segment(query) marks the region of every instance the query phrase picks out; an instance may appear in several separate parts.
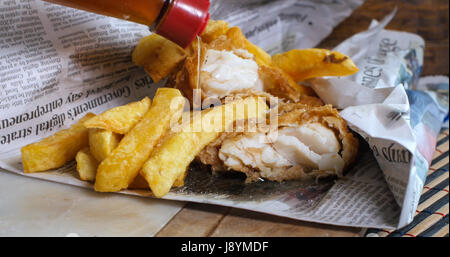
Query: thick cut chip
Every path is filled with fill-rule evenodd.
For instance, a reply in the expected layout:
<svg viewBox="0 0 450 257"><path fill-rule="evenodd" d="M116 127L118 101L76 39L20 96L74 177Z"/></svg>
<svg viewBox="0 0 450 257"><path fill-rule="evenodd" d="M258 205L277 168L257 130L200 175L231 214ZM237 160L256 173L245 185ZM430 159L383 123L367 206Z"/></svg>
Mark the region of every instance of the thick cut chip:
<svg viewBox="0 0 450 257"><path fill-rule="evenodd" d="M225 105L206 110L201 112L200 118L194 118L183 126L180 132L174 134L167 138L152 154L150 158L144 165L141 172L149 184L153 194L157 197L161 197L168 193L176 181L177 186L184 184L180 180L184 179L187 168L199 152L207 145L213 141L232 124L236 120L252 119L256 118L261 119L265 119L267 108L265 101L257 97L250 97L243 100L237 100Z"/></svg>
<svg viewBox="0 0 450 257"><path fill-rule="evenodd" d="M296 49L283 53L274 55L272 58L273 65L281 69L293 78L295 82L299 82L311 78L329 76L346 76L351 75L359 71L359 70L350 58L347 56L338 52L324 49L316 49L312 48L310 49L301 49L303 50Z"/></svg>
<svg viewBox="0 0 450 257"><path fill-rule="evenodd" d="M234 46L235 47L239 49L245 49L249 52L254 55L255 60L259 65L263 65L270 66L272 61L270 55L262 49L259 47L251 43L244 35L239 27L231 27L227 32L227 37L231 39Z"/></svg>
<svg viewBox="0 0 450 257"><path fill-rule="evenodd" d="M90 151L93 156L100 162L104 160L118 145L122 136L109 130L99 129L92 129L92 127L89 131L89 139Z"/></svg>
<svg viewBox="0 0 450 257"><path fill-rule="evenodd" d="M91 154L89 148L85 147L77 153L76 158L76 168L78 172L80 179L84 181L89 181L93 182L95 180L98 163L97 159Z"/></svg>
<svg viewBox="0 0 450 257"><path fill-rule="evenodd" d="M95 185L95 190L103 192L115 192L128 187L138 174L140 169L144 163L149 157L159 140L168 130L171 122L181 116L185 102L179 90L170 88L159 88L156 93L152 106L139 123L121 140L119 144L107 158L102 161L98 168Z"/></svg>
<svg viewBox="0 0 450 257"><path fill-rule="evenodd" d="M89 113L78 122L67 129L60 131L49 137L45 138L38 142L25 146L21 148L22 160L25 173L39 172L58 168L64 165L65 163L74 159L78 151L88 145L88 129L83 124L86 120L95 116L94 114Z"/></svg>
<svg viewBox="0 0 450 257"><path fill-rule="evenodd" d="M107 156L109 156L119 143L122 135L107 130L99 129L89 129L89 139L90 149L85 150L85 148L78 153L76 158L77 162L77 169L79 173L82 180L94 181L95 179L98 166L99 162L103 161ZM129 186L129 189L149 189L148 183L146 181L141 175L138 175ZM83 179L82 174L89 174L91 179ZM79 166L79 157L81 161L85 162ZM92 158L92 160L87 158ZM80 167L80 171L78 167Z"/></svg>
<svg viewBox="0 0 450 257"><path fill-rule="evenodd" d="M202 41L206 43L209 43L216 39L220 36L226 34L229 28L229 26L228 22L221 20L212 20L210 19L204 31L201 36Z"/></svg>
<svg viewBox="0 0 450 257"><path fill-rule="evenodd" d="M139 66L143 66L149 75L156 84L159 81L169 75L176 66L186 58L186 53L180 46L165 38L156 34L152 34L152 35L142 38L139 42L132 54L132 58L134 63Z"/></svg>
<svg viewBox="0 0 450 257"><path fill-rule="evenodd" d="M86 121L84 124L87 128L96 128L108 130L120 134L125 134L129 132L142 118L149 109L151 104L151 100L147 97L146 97L140 101L129 103L129 104L112 108L97 116Z"/></svg>

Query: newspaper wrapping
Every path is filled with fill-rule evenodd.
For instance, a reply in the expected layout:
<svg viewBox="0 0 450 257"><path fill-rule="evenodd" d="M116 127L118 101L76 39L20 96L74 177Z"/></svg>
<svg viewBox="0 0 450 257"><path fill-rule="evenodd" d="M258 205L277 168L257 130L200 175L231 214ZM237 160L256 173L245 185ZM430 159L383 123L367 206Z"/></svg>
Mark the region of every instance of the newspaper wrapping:
<svg viewBox="0 0 450 257"><path fill-rule="evenodd" d="M423 65L424 41L420 36L404 32L385 30L384 28L395 15L396 9L381 22L373 21L369 29L346 40L334 49L350 56L361 70L354 75L346 78L334 78L314 79L309 82L316 92L325 102L329 103L342 110L340 114L349 124L352 129L360 134L368 143L398 204L402 207L398 228L412 222L418 204L435 148L437 138L443 122L448 113L448 78L444 79L440 87L442 94L436 95L437 88L432 86L433 82L439 83L436 79L424 78L421 84L419 78ZM428 88L422 84L428 80Z"/></svg>
<svg viewBox="0 0 450 257"><path fill-rule="evenodd" d="M278 183L268 181L246 185L239 179L213 177L195 165L191 167L184 187L171 191L164 199L209 203L241 208L308 221L347 226L386 228L397 228L411 221L428 165L427 152L421 153L417 143L418 137L432 127L431 139L437 132L446 102L432 94L425 94L441 104L438 113L423 112L423 108L410 108L409 92L399 85L416 86L422 63L423 41L418 36L383 30L390 17L379 24L374 23L364 36L357 35L339 46L339 50L350 55L361 68L367 56L376 56L377 45L373 39L369 44L359 44L354 38L373 37L385 42L392 50L384 50L387 56L379 68L385 64L399 72L384 73L378 83L370 81L361 74L374 74L376 68L345 79L325 79L309 81L324 100L335 105L354 130L362 135L369 143L361 149L358 163L344 178L336 181L328 180L313 183L297 181ZM39 1L30 0L12 1L0 3L0 146L0 167L19 174L92 189L92 184L78 180L73 162L57 170L41 173L23 174L19 148L71 125L88 112L100 113L109 108L140 99L145 95L151 96L163 83L155 85L142 69L137 68L131 61L131 52L140 38L149 34L147 27ZM271 53L315 46L332 31L333 27L362 4L363 0L333 1L212 1L212 18L228 20L230 24L240 26L249 39ZM344 101L335 103L318 85L340 92ZM152 196L148 191L125 190L120 193L144 196ZM431 117L436 118L436 122L426 123L421 121ZM364 122L356 118L362 113L366 114ZM416 57L406 57L412 50L416 51ZM404 46L405 37L413 43ZM384 35L392 35L388 40L383 41ZM424 144L433 148L430 140ZM343 84L349 84L344 88L336 89ZM398 46L390 46L396 40Z"/></svg>

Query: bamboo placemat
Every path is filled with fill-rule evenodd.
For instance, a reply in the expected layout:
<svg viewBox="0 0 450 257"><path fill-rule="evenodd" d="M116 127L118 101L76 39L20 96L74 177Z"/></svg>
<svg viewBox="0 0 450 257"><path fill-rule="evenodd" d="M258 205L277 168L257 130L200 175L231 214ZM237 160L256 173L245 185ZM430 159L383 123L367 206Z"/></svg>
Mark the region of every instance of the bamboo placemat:
<svg viewBox="0 0 450 257"><path fill-rule="evenodd" d="M435 153L429 170L425 184L414 219L412 223L398 230L393 231L374 229L368 229L364 236L395 237L449 237L449 149L449 130L447 129L439 135Z"/></svg>

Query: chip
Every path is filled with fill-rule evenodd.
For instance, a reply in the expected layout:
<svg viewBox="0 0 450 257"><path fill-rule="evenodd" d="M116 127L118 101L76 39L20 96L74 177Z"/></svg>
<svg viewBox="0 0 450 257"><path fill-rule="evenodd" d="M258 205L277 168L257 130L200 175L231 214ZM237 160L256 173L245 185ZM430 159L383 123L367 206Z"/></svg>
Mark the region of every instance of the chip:
<svg viewBox="0 0 450 257"><path fill-rule="evenodd" d="M221 20L214 20L210 19L204 31L201 35L202 42L209 43L221 36L226 34L229 28L229 26L228 22Z"/></svg>
<svg viewBox="0 0 450 257"><path fill-rule="evenodd" d="M93 182L95 180L98 163L97 159L91 154L89 148L85 147L77 153L75 158L76 160L76 168L78 173L81 180L85 181L89 181Z"/></svg>
<svg viewBox="0 0 450 257"><path fill-rule="evenodd" d="M237 100L227 104L209 109L201 112L200 119L193 118L190 122L183 125L180 132L174 134L167 138L152 154L150 158L143 166L141 173L147 181L153 193L157 197L161 197L168 193L176 181L177 186L183 185L182 181L186 175L187 169L190 164L198 153L207 145L213 141L235 121L239 120L257 118L265 119L267 108L265 101L257 97L249 97L242 100Z"/></svg>
<svg viewBox="0 0 450 257"><path fill-rule="evenodd" d="M38 142L21 147L22 161L25 173L30 173L44 171L59 168L69 161L73 160L79 150L88 146L88 129L83 124L86 120L95 116L94 114L88 113L74 125L67 129L62 130L49 137L45 138Z"/></svg>
<svg viewBox="0 0 450 257"><path fill-rule="evenodd" d="M86 121L84 124L87 128L96 128L108 130L120 134L125 134L129 132L142 118L149 109L151 105L151 101L147 96L140 101L130 103L125 105L112 108L99 115L96 116Z"/></svg>
<svg viewBox="0 0 450 257"><path fill-rule="evenodd" d="M301 49L303 50L296 49L283 53L274 55L272 58L273 65L281 69L289 75L296 82L300 82L310 78L329 76L346 76L351 75L359 71L359 70L350 58L347 56L338 52L324 49L316 49L312 48L310 49Z"/></svg>
<svg viewBox="0 0 450 257"><path fill-rule="evenodd" d="M94 129L90 128L89 131L89 139L90 151L93 156L100 162L102 161L116 148L120 141L122 135L113 132L109 130L101 129Z"/></svg>
<svg viewBox="0 0 450 257"><path fill-rule="evenodd" d="M128 187L138 174L140 169L144 163L149 157L159 140L169 129L171 122L181 116L185 102L179 90L170 88L158 88L151 107L140 122L127 134L123 138L118 145L108 157L101 162L98 168L94 190L102 192L113 192L128 188Z"/></svg>
<svg viewBox="0 0 450 257"><path fill-rule="evenodd" d="M97 170L99 162L97 160L90 152L89 148L87 147L79 151L76 156L77 171L81 180L88 181L92 182L95 181ZM133 181L129 186L128 189L149 189L147 181L139 174Z"/></svg>
<svg viewBox="0 0 450 257"><path fill-rule="evenodd" d="M152 34L152 35L142 38L139 42L132 54L132 58L134 63L139 66L143 66L155 84L169 75L172 71L181 62L186 58L186 54L183 48L169 40L156 34Z"/></svg>
<svg viewBox="0 0 450 257"><path fill-rule="evenodd" d="M271 56L262 49L259 47L251 43L245 36L242 32L242 30L238 27L231 27L227 32L227 37L231 39L234 46L239 49L245 49L249 52L254 55L255 60L258 64L259 65L263 65L270 66L272 62Z"/></svg>

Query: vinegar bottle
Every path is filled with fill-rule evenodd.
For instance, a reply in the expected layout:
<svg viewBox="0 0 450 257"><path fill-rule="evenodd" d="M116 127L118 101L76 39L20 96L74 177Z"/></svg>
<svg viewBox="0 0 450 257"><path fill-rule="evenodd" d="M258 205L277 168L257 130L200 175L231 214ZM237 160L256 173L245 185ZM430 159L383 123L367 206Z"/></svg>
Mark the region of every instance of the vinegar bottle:
<svg viewBox="0 0 450 257"><path fill-rule="evenodd" d="M74 8L131 21L149 26L150 30L176 43L184 48L190 44L196 36L201 34L206 26L209 18L209 0L44 0L46 1Z"/></svg>

